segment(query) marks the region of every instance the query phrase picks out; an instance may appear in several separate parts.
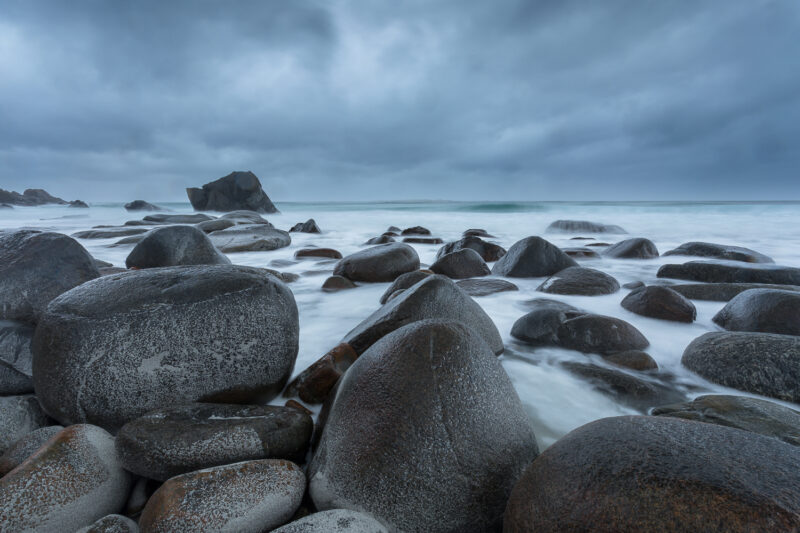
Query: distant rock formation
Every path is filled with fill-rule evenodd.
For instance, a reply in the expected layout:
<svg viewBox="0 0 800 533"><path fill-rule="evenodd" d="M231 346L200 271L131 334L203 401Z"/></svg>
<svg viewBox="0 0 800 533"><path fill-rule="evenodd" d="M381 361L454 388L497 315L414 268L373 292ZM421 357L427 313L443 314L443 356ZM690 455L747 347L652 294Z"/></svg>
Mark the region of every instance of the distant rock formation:
<svg viewBox="0 0 800 533"><path fill-rule="evenodd" d="M275 213L279 212L262 188L259 180L256 175L249 171L236 171L222 178L204 185L200 188L186 188L187 194L194 209L200 211L216 211L225 212L237 210L250 210L262 213Z"/></svg>
<svg viewBox="0 0 800 533"><path fill-rule="evenodd" d="M21 194L17 192L0 189L0 204L5 204L21 206L35 206L48 204L69 205L72 207L89 207L86 203L79 200L69 202L61 198L55 197L51 195L43 189L27 189Z"/></svg>
<svg viewBox="0 0 800 533"><path fill-rule="evenodd" d="M85 202L81 200L75 200L73 201L68 202L69 206L69 207L76 208L87 208L90 206Z"/></svg>
<svg viewBox="0 0 800 533"><path fill-rule="evenodd" d="M124 205L124 208L128 211L166 211L166 209L156 205L150 203L143 200L135 200Z"/></svg>

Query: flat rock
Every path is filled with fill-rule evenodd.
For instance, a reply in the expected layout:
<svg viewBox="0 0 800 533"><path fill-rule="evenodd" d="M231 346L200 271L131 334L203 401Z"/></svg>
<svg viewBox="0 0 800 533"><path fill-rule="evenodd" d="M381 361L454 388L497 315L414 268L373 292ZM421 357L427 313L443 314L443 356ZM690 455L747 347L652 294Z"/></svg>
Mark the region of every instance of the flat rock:
<svg viewBox="0 0 800 533"><path fill-rule="evenodd" d="M272 531L272 533L388 533L387 529L379 522L368 515L359 512L343 509L335 509L327 511L314 513Z"/></svg>
<svg viewBox="0 0 800 533"><path fill-rule="evenodd" d="M65 427L58 425L40 427L22 436L12 443L0 457L0 477L5 475L26 460L46 442L55 435L61 431Z"/></svg>
<svg viewBox="0 0 800 533"><path fill-rule="evenodd" d="M713 321L720 326L731 331L744 331L773 333L789 335L800 335L800 293L788 291L769 289L752 289L743 292L733 298L713 317Z"/></svg>
<svg viewBox="0 0 800 533"><path fill-rule="evenodd" d="M11 396L0 396L0 453L4 453L19 439L40 428L48 425L50 421L33 394Z"/></svg>
<svg viewBox="0 0 800 533"><path fill-rule="evenodd" d="M401 241L405 243L430 244L442 244L443 242L442 238L424 237L406 237Z"/></svg>
<svg viewBox="0 0 800 533"><path fill-rule="evenodd" d="M402 274L420 269L419 257L414 249L406 244L398 243L391 243L368 248L344 257L334 268L334 274L343 276L353 281L376 282L389 282L393 281Z"/></svg>
<svg viewBox="0 0 800 533"><path fill-rule="evenodd" d="M453 279L461 279L484 276L491 274L491 272L481 256L475 251L469 248L465 248L440 256L429 269L435 273L444 275Z"/></svg>
<svg viewBox="0 0 800 533"><path fill-rule="evenodd" d="M486 238L496 238L490 234L484 229L466 229L462 234L463 237L468 237L472 236Z"/></svg>
<svg viewBox="0 0 800 533"><path fill-rule="evenodd" d="M518 286L506 280L500 279L464 279L456 282L456 285L467 294L473 297L485 296L499 292L512 291L519 291Z"/></svg>
<svg viewBox="0 0 800 533"><path fill-rule="evenodd" d="M255 174L249 171L235 171L228 175L211 182L207 183L200 188L186 188L187 195L194 209L200 211L220 211L225 212L237 210L248 210L260 213L278 213L277 209L264 191L258 178Z"/></svg>
<svg viewBox="0 0 800 533"><path fill-rule="evenodd" d="M99 239L116 238L142 234L147 232L148 228L130 227L121 227L117 228L99 229L82 231L72 234L72 237L84 239Z"/></svg>
<svg viewBox="0 0 800 533"><path fill-rule="evenodd" d="M320 233L322 232L313 218L309 219L305 222L295 224L289 231L292 232L315 233Z"/></svg>
<svg viewBox="0 0 800 533"><path fill-rule="evenodd" d="M506 254L506 250L497 244L485 241L476 236L466 236L460 240L448 243L441 247L437 253L437 260L447 254L464 249L471 249L477 252L481 256L484 261L489 262L497 261Z"/></svg>
<svg viewBox="0 0 800 533"><path fill-rule="evenodd" d="M789 285L800 285L800 268L789 267L769 264L745 264L733 261L692 261L682 264L667 264L660 267L657 273L658 278L671 278L692 281L716 283L759 283Z"/></svg>
<svg viewBox="0 0 800 533"><path fill-rule="evenodd" d="M288 232L274 228L270 225L264 224L250 224L248 225L239 225L226 229L212 232L208 235L214 245L221 251L225 253L231 253L253 251L269 251L291 245L291 238Z"/></svg>
<svg viewBox="0 0 800 533"><path fill-rule="evenodd" d="M558 247L539 237L531 236L516 242L503 257L496 262L492 269L492 274L499 276L516 277L540 277L549 276L569 267L578 266L575 260L566 255Z"/></svg>
<svg viewBox="0 0 800 533"><path fill-rule="evenodd" d="M589 296L613 294L619 290L619 284L615 278L601 271L589 267L567 267L546 280L538 287L537 291L553 294L570 295L582 295Z"/></svg>
<svg viewBox="0 0 800 533"><path fill-rule="evenodd" d="M235 226L236 222L232 220L224 218L216 218L218 219L209 220L196 224L195 227L200 230L206 233L210 233L216 231L220 231Z"/></svg>
<svg viewBox="0 0 800 533"><path fill-rule="evenodd" d="M759 288L770 289L790 290L796 292L800 292L800 286L750 283L697 283L695 284L679 284L669 285L669 288L677 292L690 299L709 301L727 302L737 295L747 290Z"/></svg>
<svg viewBox="0 0 800 533"><path fill-rule="evenodd" d="M621 241L610 246L603 251L603 255L607 257L625 259L649 259L658 257L659 253L654 243L648 239L642 238L634 238Z"/></svg>
<svg viewBox="0 0 800 533"><path fill-rule="evenodd" d="M622 307L634 313L648 317L679 322L692 323L696 318L696 308L690 301L680 294L668 287L660 286L648 286L635 289L620 302Z"/></svg>
<svg viewBox="0 0 800 533"><path fill-rule="evenodd" d="M75 533L139 533L139 528L136 522L124 516L117 514L110 514L96 521L89 526L80 529Z"/></svg>
<svg viewBox="0 0 800 533"><path fill-rule="evenodd" d="M571 220L556 220L549 225L546 231L549 232L587 233L614 233L623 234L627 232L619 226L615 225L610 225L587 221Z"/></svg>
<svg viewBox="0 0 800 533"><path fill-rule="evenodd" d="M230 264L230 260L218 250L202 230L192 226L176 225L151 230L134 248L126 259L126 267L139 269L171 266L213 264Z"/></svg>
<svg viewBox="0 0 800 533"><path fill-rule="evenodd" d="M420 226L416 226L414 227L410 227L402 230L401 235L431 235L430 230L424 227ZM391 227L388 231L394 231Z"/></svg>
<svg viewBox="0 0 800 533"><path fill-rule="evenodd" d="M33 392L33 385L31 380L32 372L32 355L30 347L34 329L30 326L24 323L13 321L0 320L0 395L12 395Z"/></svg>
<svg viewBox="0 0 800 533"><path fill-rule="evenodd" d="M256 211L243 209L228 212L220 216L220 220L229 220L233 222L237 225L262 224L273 226Z"/></svg>
<svg viewBox="0 0 800 533"><path fill-rule="evenodd" d="M773 259L765 255L750 249L742 247L703 242L688 242L682 244L676 248L668 251L663 254L665 256L677 255L705 257L719 259L739 261L750 263L774 263Z"/></svg>
<svg viewBox="0 0 800 533"><path fill-rule="evenodd" d="M168 214L160 213L158 214L148 215L142 218L142 223L159 224L195 224L212 220L215 218L208 215L199 213L195 214Z"/></svg>
<svg viewBox="0 0 800 533"><path fill-rule="evenodd" d="M295 259L306 258L318 258L341 259L343 256L339 251L331 248L304 248L296 251L294 255Z"/></svg>
<svg viewBox="0 0 800 533"><path fill-rule="evenodd" d="M623 320L613 317L591 314L587 314L568 319L559 326L557 334L558 344L565 348L587 353L595 353L603 355L630 350L641 350L649 346L649 341L634 326Z"/></svg>
<svg viewBox="0 0 800 533"><path fill-rule="evenodd" d="M125 204L124 207L127 211L165 211L166 209L150 203L143 200L135 200Z"/></svg>

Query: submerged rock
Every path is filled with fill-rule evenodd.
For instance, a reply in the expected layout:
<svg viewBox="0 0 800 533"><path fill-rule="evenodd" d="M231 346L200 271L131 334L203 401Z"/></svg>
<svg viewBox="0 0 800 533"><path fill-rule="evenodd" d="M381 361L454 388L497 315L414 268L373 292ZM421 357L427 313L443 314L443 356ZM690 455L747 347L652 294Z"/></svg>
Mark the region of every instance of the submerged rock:
<svg viewBox="0 0 800 533"><path fill-rule="evenodd" d="M445 244L437 253L437 260L447 254L464 249L471 249L477 252L481 256L484 261L489 262L497 261L506 254L506 250L500 246L483 240L476 236L466 236L459 240Z"/></svg>
<svg viewBox="0 0 800 533"><path fill-rule="evenodd" d="M663 256L678 255L706 257L718 259L740 261L750 263L774 263L773 259L767 256L750 249L742 247L702 242L687 242L672 250L665 252Z"/></svg>
<svg viewBox="0 0 800 533"><path fill-rule="evenodd" d="M629 350L603 356L604 361L622 367L634 370L640 371L657 370L658 366L655 360L648 354L640 350Z"/></svg>
<svg viewBox="0 0 800 533"><path fill-rule="evenodd" d="M192 226L175 225L151 230L134 248L126 259L126 267L139 269L185 265L220 264L230 264L230 260L218 250L204 232Z"/></svg>
<svg viewBox="0 0 800 533"><path fill-rule="evenodd" d="M406 244L397 243L375 246L349 255L340 260L334 269L334 275L340 275L353 281L376 282L382 282L393 281L402 274L419 269L419 257L414 249Z"/></svg>
<svg viewBox="0 0 800 533"><path fill-rule="evenodd" d="M615 278L601 271L590 268L576 266L564 269L549 278L538 287L537 291L553 294L570 295L582 295L589 296L613 294L619 290L620 286Z"/></svg>
<svg viewBox="0 0 800 533"><path fill-rule="evenodd" d="M456 285L467 294L473 297L485 296L499 292L512 291L518 291L519 289L516 285L508 281L500 279L464 279L456 282Z"/></svg>
<svg viewBox="0 0 800 533"><path fill-rule="evenodd" d="M123 227L115 228L110 228L96 229L77 232L71 235L75 238L88 239L101 239L125 237L143 234L150 230L146 228L132 227Z"/></svg>
<svg viewBox="0 0 800 533"><path fill-rule="evenodd" d="M214 245L221 251L225 253L232 253L252 251L269 251L291 245L291 238L288 232L273 228L270 224L249 224L247 225L237 225L227 229L212 232L208 235Z"/></svg>
<svg viewBox="0 0 800 533"><path fill-rule="evenodd" d="M199 213L195 214L165 214L161 213L143 217L142 222L154 224L194 224L212 220L214 220L214 218L208 215ZM127 222L126 225L130 225Z"/></svg>
<svg viewBox="0 0 800 533"><path fill-rule="evenodd" d="M278 213L277 209L264 191L259 180L255 174L249 171L235 171L228 175L206 184L199 188L186 188L187 194L194 209L200 211L220 211L224 212L238 210L249 210L261 213Z"/></svg>
<svg viewBox="0 0 800 533"><path fill-rule="evenodd" d="M127 211L165 211L166 209L150 203L143 200L135 200L125 204L124 207Z"/></svg>
<svg viewBox="0 0 800 533"><path fill-rule="evenodd" d="M800 293L789 291L766 289L752 289L741 293L735 297L712 318L714 322L727 330L739 331L764 332L791 335L800 335Z"/></svg>
<svg viewBox="0 0 800 533"><path fill-rule="evenodd" d="M624 259L647 259L659 257L659 253L654 243L648 239L642 238L633 238L618 242L610 246L603 251L603 255L608 257Z"/></svg>
<svg viewBox="0 0 800 533"><path fill-rule="evenodd" d="M322 286L322 290L329 292L333 292L341 290L348 289L356 288L356 284L346 278L342 276L337 275L333 275L326 279Z"/></svg>
<svg viewBox="0 0 800 533"><path fill-rule="evenodd" d="M681 294L686 298L698 300L726 302L730 300L737 295L747 290L759 288L768 289L790 290L796 292L800 292L800 286L750 283L699 283L695 284L679 284L669 285L669 288Z"/></svg>
<svg viewBox="0 0 800 533"><path fill-rule="evenodd" d="M661 266L656 274L658 278L672 278L693 281L717 283L756 283L796 285L800 285L800 268L796 268L769 264L745 264L733 261L718 262L704 261L692 261L682 264L669 264Z"/></svg>
<svg viewBox="0 0 800 533"><path fill-rule="evenodd" d="M537 277L550 276L568 267L579 266L576 262L557 247L540 237L532 236L516 242L503 257L498 260L493 267L492 274L500 276L517 277Z"/></svg>
<svg viewBox="0 0 800 533"><path fill-rule="evenodd" d="M320 229L313 218L303 223L297 223L288 231L292 232L315 233L321 233Z"/></svg>
<svg viewBox="0 0 800 533"><path fill-rule="evenodd" d="M607 368L592 364L577 362L565 362L561 365L571 372L595 384L600 391L610 395L621 403L632 407L644 413L651 407L669 402L675 402L684 400L685 396L676 390L655 381L638 377L623 371Z"/></svg>
<svg viewBox="0 0 800 533"><path fill-rule="evenodd" d="M491 274L490 270L480 255L476 251L467 248L442 255L430 268L434 273L445 275L453 279L460 279L484 276Z"/></svg>
<svg viewBox="0 0 800 533"><path fill-rule="evenodd" d="M388 533L387 529L379 522L368 515L359 512L343 509L332 510L314 513L272 531L272 533Z"/></svg>
<svg viewBox="0 0 800 533"><path fill-rule="evenodd" d="M551 232L587 233L614 233L623 234L627 232L619 226L602 224L588 221L568 220L556 220L549 225L546 231Z"/></svg>
<svg viewBox="0 0 800 533"><path fill-rule="evenodd" d="M696 319L696 308L690 301L680 294L667 287L661 286L648 286L635 289L620 302L622 307L632 312L640 315L659 319L690 323Z"/></svg>

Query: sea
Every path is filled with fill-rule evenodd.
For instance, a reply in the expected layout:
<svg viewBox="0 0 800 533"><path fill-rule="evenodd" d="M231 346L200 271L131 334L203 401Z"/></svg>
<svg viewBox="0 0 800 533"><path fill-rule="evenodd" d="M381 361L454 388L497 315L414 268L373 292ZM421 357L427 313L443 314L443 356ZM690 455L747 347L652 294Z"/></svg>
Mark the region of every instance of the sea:
<svg viewBox="0 0 800 533"><path fill-rule="evenodd" d="M688 241L703 241L748 247L772 257L777 264L800 267L800 202L464 202L420 201L367 203L275 203L282 213L264 216L277 228L288 230L294 224L314 217L323 234L292 233L291 246L273 251L228 254L234 264L265 267L298 274L300 278L290 284L300 312L300 346L294 373L300 372L337 344L348 331L377 309L388 283L362 284L356 289L330 293L321 291L321 285L334 268L332 263L307 260L292 262L295 251L309 245L334 248L346 255L363 249L365 241L384 232L391 225L403 228L421 225L446 242L459 239L466 228L482 228L497 238L491 240L507 248L523 237L538 235L561 247L581 246L593 242L613 242L633 236L651 239L662 253ZM648 318L631 313L619 306L628 289L606 296L549 296L535 290L545 278L512 279L520 290L474 298L495 323L507 347L501 361L533 423L540 446L544 448L578 426L603 417L646 412L648 407L634 406L595 383L575 375L563 366L563 362L589 362L609 367L598 357L558 348L531 348L509 336L513 323L526 312L525 302L538 296L561 300L587 311L617 317L634 324L651 342L647 352L657 361L660 371L649 374L631 372L638 378L669 386L689 398L711 393L747 395L709 383L681 366L681 355L690 341L707 332L721 330L711 320L724 303L695 301L697 320L690 325ZM86 209L53 205L0 209L0 229L33 228L70 234L100 225L119 225L148 213L127 212L121 203L97 203ZM656 272L662 264L688 261L694 258L671 256L645 260L599 258L578 260L579 264L607 272L623 284L635 281L657 283ZM586 220L622 226L629 235L547 233L546 228L556 219ZM78 239L94 257L122 267L133 245L111 247L116 239ZM423 265L433 264L439 245L413 244ZM157 203L177 213L192 213L190 203ZM592 237L594 241L571 240L575 236Z"/></svg>

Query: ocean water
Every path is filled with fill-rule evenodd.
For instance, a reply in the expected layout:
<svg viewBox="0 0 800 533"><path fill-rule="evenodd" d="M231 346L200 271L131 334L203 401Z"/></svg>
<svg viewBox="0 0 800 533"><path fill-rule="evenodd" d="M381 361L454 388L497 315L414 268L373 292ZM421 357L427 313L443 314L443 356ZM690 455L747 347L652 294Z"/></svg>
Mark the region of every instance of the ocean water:
<svg viewBox="0 0 800 533"><path fill-rule="evenodd" d="M540 235L559 246L580 246L592 241L569 240L573 235L544 233L547 226L556 219L579 219L621 225L630 235L584 235L606 243L639 236L653 240L661 253L691 240L746 246L773 257L778 264L800 266L800 202L752 203L690 203L672 202L580 203L558 202L536 203L511 202L501 203L408 202L398 203L276 203L282 213L265 217L281 230L313 217L324 232L320 235L292 233L292 246L274 251L228 254L235 264L275 268L300 275L299 280L290 284L300 311L300 348L294 374L298 373L339 342L346 333L380 306L378 300L389 284L363 284L358 289L325 294L319 289L334 265L310 259L282 268L270 265L273 260L292 260L295 251L307 245L336 248L345 255L362 249L364 241L383 232L391 224L402 228L422 224L446 242L458 239L467 228L483 228L498 238L492 240L507 248L525 236ZM588 311L622 318L637 327L652 343L648 351L658 363L661 371L650 379L667 382L690 397L711 393L745 394L708 383L679 365L683 350L695 337L720 329L710 320L724 303L695 301L698 317L690 326L642 317L622 309L619 302L630 291L623 289L613 295L591 297L547 295L535 291L544 278L511 279L521 290L475 298L496 324L508 349L500 358L533 422L541 447L546 447L572 429L599 418L639 412L561 367L564 361L602 362L599 358L557 348L532 349L510 338L512 323L526 312L523 302L538 297L556 298ZM48 206L0 210L0 229L29 227L71 234L98 225L116 225L145 215L125 212L121 203L95 204L89 209ZM622 284L632 281L654 282L659 265L692 259L672 256L648 260L586 259L578 263L610 273ZM109 247L117 239L79 240L96 257L122 267L132 246ZM425 266L433 263L438 245L413 244ZM161 203L176 212L192 212L189 203Z"/></svg>

